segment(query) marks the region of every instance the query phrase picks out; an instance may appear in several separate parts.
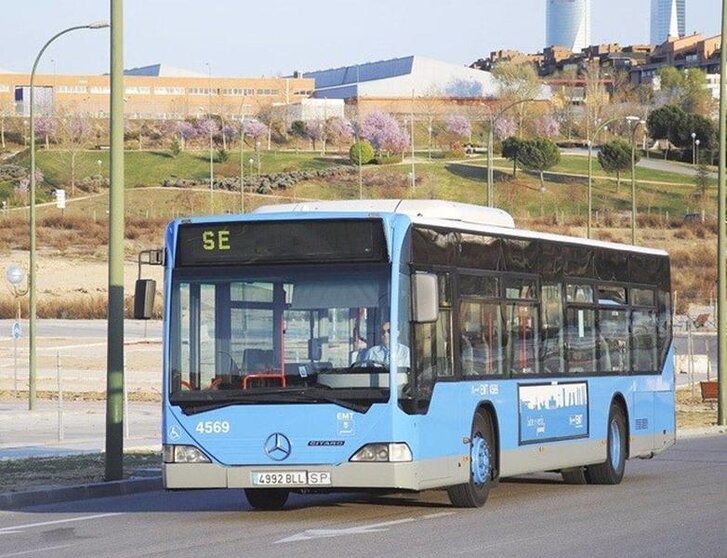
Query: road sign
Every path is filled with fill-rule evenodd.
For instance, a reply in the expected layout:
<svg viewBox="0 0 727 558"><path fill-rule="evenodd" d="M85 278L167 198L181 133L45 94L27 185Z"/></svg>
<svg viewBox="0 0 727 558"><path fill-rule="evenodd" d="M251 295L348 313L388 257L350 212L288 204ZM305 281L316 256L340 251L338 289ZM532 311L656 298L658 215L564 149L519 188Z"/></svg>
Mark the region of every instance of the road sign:
<svg viewBox="0 0 727 558"><path fill-rule="evenodd" d="M56 207L60 209L64 209L66 206L66 194L64 189L57 189L55 190L56 198Z"/></svg>
<svg viewBox="0 0 727 558"><path fill-rule="evenodd" d="M11 331L11 336L16 340L20 338L22 333L21 326L19 322L15 322L12 324Z"/></svg>

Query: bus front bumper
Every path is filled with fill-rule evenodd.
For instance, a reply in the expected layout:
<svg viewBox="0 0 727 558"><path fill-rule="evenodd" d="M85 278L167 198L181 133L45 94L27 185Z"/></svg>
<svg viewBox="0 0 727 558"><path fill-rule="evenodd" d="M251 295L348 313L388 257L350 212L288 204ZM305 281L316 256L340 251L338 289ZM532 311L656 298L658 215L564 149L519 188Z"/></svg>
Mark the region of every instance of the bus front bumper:
<svg viewBox="0 0 727 558"><path fill-rule="evenodd" d="M420 467L416 462L396 463L349 463L337 465L272 467L268 466L226 466L210 463L164 463L162 467L164 488L169 489L249 488L327 489L348 489L359 488L417 490L427 488L427 482L422 482ZM306 473L306 478L311 478L310 473L330 473L330 484L310 484L306 483L290 484L283 483L272 486L263 486L252 483L256 473L298 473L298 479L302 470Z"/></svg>

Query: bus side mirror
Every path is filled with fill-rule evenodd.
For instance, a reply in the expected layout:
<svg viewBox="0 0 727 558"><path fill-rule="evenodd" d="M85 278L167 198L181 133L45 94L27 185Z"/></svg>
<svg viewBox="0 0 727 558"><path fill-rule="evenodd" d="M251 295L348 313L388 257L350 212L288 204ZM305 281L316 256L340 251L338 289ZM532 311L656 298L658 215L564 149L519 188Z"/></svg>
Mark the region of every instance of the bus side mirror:
<svg viewBox="0 0 727 558"><path fill-rule="evenodd" d="M424 273L415 273L412 277L412 320L416 323L429 323L436 322L438 317L439 302L438 297L438 280L436 274Z"/></svg>
<svg viewBox="0 0 727 558"><path fill-rule="evenodd" d="M153 312L154 300L156 289L156 281L149 279L138 279L135 285L134 308L134 319L148 320L152 318Z"/></svg>

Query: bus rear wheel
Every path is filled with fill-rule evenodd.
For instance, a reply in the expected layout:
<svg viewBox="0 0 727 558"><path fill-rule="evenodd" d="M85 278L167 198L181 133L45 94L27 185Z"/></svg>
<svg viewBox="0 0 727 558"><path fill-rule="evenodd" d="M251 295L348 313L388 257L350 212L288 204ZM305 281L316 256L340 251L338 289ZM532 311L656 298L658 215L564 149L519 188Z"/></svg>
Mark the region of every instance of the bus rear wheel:
<svg viewBox="0 0 727 558"><path fill-rule="evenodd" d="M468 482L448 488L448 495L451 503L456 507L469 508L482 507L485 503L493 484L493 474L496 454L492 422L489 414L478 412L474 416L470 445L470 477Z"/></svg>
<svg viewBox="0 0 727 558"><path fill-rule="evenodd" d="M253 508L263 510L278 510L282 509L287 501L289 494L287 489L272 488L270 489L245 489L245 494L249 503Z"/></svg>
<svg viewBox="0 0 727 558"><path fill-rule="evenodd" d="M621 483L625 470L627 434L625 414L621 406L616 403L612 403L609 414L607 440L607 458L603 463L589 466L586 472L588 483L593 484L613 485Z"/></svg>

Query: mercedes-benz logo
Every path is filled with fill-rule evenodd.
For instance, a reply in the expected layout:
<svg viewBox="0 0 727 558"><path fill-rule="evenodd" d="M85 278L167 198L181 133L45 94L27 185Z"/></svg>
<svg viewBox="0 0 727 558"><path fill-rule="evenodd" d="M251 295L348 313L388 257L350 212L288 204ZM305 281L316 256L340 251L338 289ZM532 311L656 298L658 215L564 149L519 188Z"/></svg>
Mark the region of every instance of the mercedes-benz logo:
<svg viewBox="0 0 727 558"><path fill-rule="evenodd" d="M282 461L289 457L291 450L291 444L288 438L284 435L280 433L273 433L265 440L264 449L265 453L272 459L278 461Z"/></svg>

